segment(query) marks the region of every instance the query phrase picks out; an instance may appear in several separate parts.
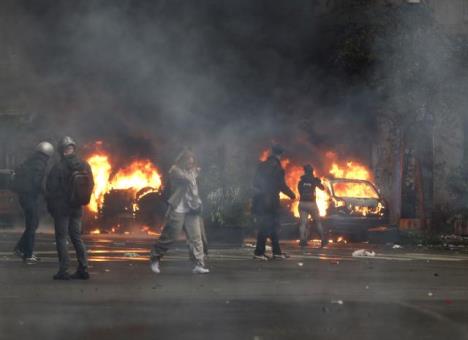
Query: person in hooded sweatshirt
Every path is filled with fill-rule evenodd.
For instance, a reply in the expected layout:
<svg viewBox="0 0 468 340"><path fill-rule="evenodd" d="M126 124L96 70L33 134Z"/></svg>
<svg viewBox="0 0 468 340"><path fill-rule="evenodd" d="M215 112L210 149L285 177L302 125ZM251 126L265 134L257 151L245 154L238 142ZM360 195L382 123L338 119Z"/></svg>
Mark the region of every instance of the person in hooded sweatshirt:
<svg viewBox="0 0 468 340"><path fill-rule="evenodd" d="M74 173L80 172L88 175L90 183L88 189L92 190L93 184L93 178L91 168L87 162L79 158L76 153L76 142L70 137L63 137L59 143L58 150L61 160L53 166L47 178L46 187L46 195L48 210L54 220L56 245L59 261L59 271L52 277L56 280L83 279L89 279L87 254L84 244L81 238L81 220L83 209L81 205L73 204L71 196L71 179ZM75 273L71 275L68 273L69 265L69 259L67 245L67 237L68 235L75 250L78 263L78 267Z"/></svg>
<svg viewBox="0 0 468 340"><path fill-rule="evenodd" d="M300 233L300 247L306 247L307 245L309 236L308 223L309 216L311 216L316 225L322 240L322 247L326 245L325 237L318 207L316 201L316 189L325 190L325 189L320 179L315 177L313 168L310 164L304 165L304 174L301 178L298 184L298 189L300 196L299 210L300 220L300 225L299 229Z"/></svg>
<svg viewBox="0 0 468 340"><path fill-rule="evenodd" d="M166 222L160 237L156 241L152 251L150 261L151 269L155 274L160 274L160 261L173 245L176 241L179 234L184 231L186 235L190 258L193 264L192 272L195 274L206 274L210 272L205 266L206 244L206 236L204 230L202 215L202 202L199 195L197 180L200 170L196 165L194 154L189 150L185 150L177 157L175 164L169 169L169 175L171 192L168 201L169 208L166 217Z"/></svg>
<svg viewBox="0 0 468 340"><path fill-rule="evenodd" d="M54 152L54 147L48 142L41 142L36 147L34 153L16 168L12 188L18 195L20 205L24 213L25 223L25 230L15 247L14 252L17 256L22 257L26 263L31 264L38 262L39 260L34 254L35 233L39 225L39 198L43 191L43 180L45 176L48 161Z"/></svg>

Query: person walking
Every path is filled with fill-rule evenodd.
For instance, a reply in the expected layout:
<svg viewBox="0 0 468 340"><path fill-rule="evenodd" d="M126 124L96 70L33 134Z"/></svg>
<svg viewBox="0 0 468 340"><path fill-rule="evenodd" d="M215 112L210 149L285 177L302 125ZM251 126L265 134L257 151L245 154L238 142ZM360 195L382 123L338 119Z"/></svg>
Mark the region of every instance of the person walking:
<svg viewBox="0 0 468 340"><path fill-rule="evenodd" d="M169 170L170 189L171 192L168 201L169 207L167 212L165 225L159 239L156 241L152 251L150 260L151 270L155 273L160 274L160 261L176 241L179 234L183 230L186 235L190 258L193 264L192 272L195 274L204 274L209 273L209 269L205 267L205 252L207 251L202 216L202 202L199 196L197 181L199 175L200 169L196 167L195 158L194 154L190 150L185 150L180 154L175 163Z"/></svg>
<svg viewBox="0 0 468 340"><path fill-rule="evenodd" d="M54 154L54 149L51 143L43 141L37 145L33 154L29 157L15 169L15 173L11 189L17 193L20 205L24 213L25 225L25 229L20 239L14 249L14 253L23 259L27 264L33 264L39 261L39 258L34 255L35 237L36 231L39 225L39 200L40 196L43 192L43 180L45 176L48 160Z"/></svg>

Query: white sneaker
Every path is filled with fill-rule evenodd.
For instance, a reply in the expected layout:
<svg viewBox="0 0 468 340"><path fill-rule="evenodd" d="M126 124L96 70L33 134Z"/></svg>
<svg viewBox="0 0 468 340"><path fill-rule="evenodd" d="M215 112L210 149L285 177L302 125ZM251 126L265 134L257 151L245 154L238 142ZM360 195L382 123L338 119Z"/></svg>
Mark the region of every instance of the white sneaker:
<svg viewBox="0 0 468 340"><path fill-rule="evenodd" d="M192 273L195 274L206 274L210 272L210 270L199 265L197 265L193 268Z"/></svg>
<svg viewBox="0 0 468 340"><path fill-rule="evenodd" d="M150 265L152 272L157 273L155 274L160 274L160 260L158 259L152 259Z"/></svg>

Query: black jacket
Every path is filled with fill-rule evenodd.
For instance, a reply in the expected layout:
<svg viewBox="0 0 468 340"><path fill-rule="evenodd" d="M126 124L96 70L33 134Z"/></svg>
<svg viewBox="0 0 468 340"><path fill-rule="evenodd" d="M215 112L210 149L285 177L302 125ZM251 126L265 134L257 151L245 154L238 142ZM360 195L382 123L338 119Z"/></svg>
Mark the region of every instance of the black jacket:
<svg viewBox="0 0 468 340"><path fill-rule="evenodd" d="M316 199L315 189L318 187L319 189L324 190L324 186L322 184L320 180L312 175L307 174L302 176L300 181L298 185L298 190L300 194L300 201L307 202L314 202Z"/></svg>
<svg viewBox="0 0 468 340"><path fill-rule="evenodd" d="M254 189L253 206L252 208L254 213L275 213L279 212L280 206L280 199L279 195L281 192L293 199L295 198L295 194L287 185L285 181L285 173L280 162L276 157L270 156L266 161L262 162L258 165L253 184Z"/></svg>
<svg viewBox="0 0 468 340"><path fill-rule="evenodd" d="M39 152L35 152L28 158L17 168L16 172L17 172L16 176L21 177L18 179L22 182L16 184L17 188L13 188L21 197L31 199L36 199L41 194L43 190L42 185L44 177L46 172L47 164L49 157Z"/></svg>
<svg viewBox="0 0 468 340"><path fill-rule="evenodd" d="M82 207L72 207L69 200L70 194L70 187L71 175L73 171L82 170L83 169L92 174L91 168L87 162L78 158L75 154L63 158L53 166L47 178L46 187L46 196L48 211L53 216L62 215L60 216L77 215L81 215L82 211Z"/></svg>

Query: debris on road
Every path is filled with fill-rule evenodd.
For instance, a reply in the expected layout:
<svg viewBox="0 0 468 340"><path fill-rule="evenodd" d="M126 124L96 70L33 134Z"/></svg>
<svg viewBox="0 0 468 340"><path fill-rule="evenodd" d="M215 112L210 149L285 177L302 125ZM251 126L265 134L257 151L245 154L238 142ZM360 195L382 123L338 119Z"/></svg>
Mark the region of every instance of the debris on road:
<svg viewBox="0 0 468 340"><path fill-rule="evenodd" d="M373 251L368 251L364 249L361 249L354 251L352 254L353 257L373 257L377 254Z"/></svg>
<svg viewBox="0 0 468 340"><path fill-rule="evenodd" d="M403 247L397 244L394 244L392 248L393 249L399 249L403 248Z"/></svg>
<svg viewBox="0 0 468 340"><path fill-rule="evenodd" d="M303 262L299 262L298 265L299 266L301 267L305 264Z"/></svg>
<svg viewBox="0 0 468 340"><path fill-rule="evenodd" d="M336 304L343 305L344 304L343 300L332 300L331 302L332 304Z"/></svg>
<svg viewBox="0 0 468 340"><path fill-rule="evenodd" d="M103 271L107 272L110 272L110 269L106 269Z"/></svg>
<svg viewBox="0 0 468 340"><path fill-rule="evenodd" d="M433 295L433 293L432 292L428 292L427 296L428 295L430 297L434 296Z"/></svg>

